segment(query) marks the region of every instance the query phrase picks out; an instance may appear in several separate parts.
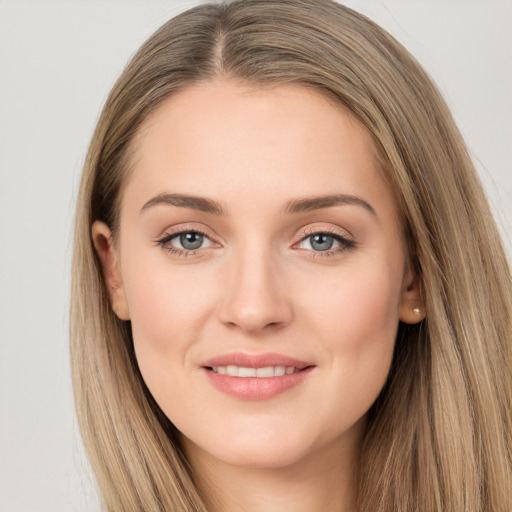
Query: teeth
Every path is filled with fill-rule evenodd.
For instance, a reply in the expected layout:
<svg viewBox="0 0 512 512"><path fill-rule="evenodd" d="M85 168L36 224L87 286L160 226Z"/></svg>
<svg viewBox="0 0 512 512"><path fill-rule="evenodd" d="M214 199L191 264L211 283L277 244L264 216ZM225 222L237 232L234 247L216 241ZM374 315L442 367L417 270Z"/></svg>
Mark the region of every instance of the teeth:
<svg viewBox="0 0 512 512"><path fill-rule="evenodd" d="M275 368L275 372L274 374L277 378L277 376L281 376L285 375L286 371L286 368L283 366L278 366L276 367Z"/></svg>
<svg viewBox="0 0 512 512"><path fill-rule="evenodd" d="M227 366L211 367L212 371L219 374L227 374L228 376L239 377L257 377L261 378L276 377L293 374L299 371L296 367L274 366L258 368L239 367L234 365L229 365Z"/></svg>
<svg viewBox="0 0 512 512"><path fill-rule="evenodd" d="M254 368L251 368L239 367L238 372L238 376L241 377L256 377L256 372L258 371Z"/></svg>
<svg viewBox="0 0 512 512"><path fill-rule="evenodd" d="M256 372L258 378L259 377L272 377L275 375L275 371L274 367L264 367L262 368L258 368Z"/></svg>
<svg viewBox="0 0 512 512"><path fill-rule="evenodd" d="M226 371L227 375L232 376L238 376L239 374L239 368L233 365L229 365L226 367Z"/></svg>

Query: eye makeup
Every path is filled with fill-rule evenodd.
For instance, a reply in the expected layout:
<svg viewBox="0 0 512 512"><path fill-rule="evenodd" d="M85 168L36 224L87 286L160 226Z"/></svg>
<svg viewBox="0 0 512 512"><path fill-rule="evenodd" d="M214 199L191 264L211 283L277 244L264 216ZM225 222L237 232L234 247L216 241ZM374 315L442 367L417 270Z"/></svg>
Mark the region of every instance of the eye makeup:
<svg viewBox="0 0 512 512"><path fill-rule="evenodd" d="M182 257L193 257L199 252L203 252L213 247L219 247L221 245L212 240L212 236L203 229L199 228L197 225L189 226L179 226L166 232L155 241L157 245L173 256Z"/></svg>
<svg viewBox="0 0 512 512"><path fill-rule="evenodd" d="M326 229L321 226L316 228L309 228L304 231L299 242L293 245L294 249L304 250L309 252L312 257L324 257L338 255L348 250L353 250L356 246L355 242L345 234L333 228Z"/></svg>
<svg viewBox="0 0 512 512"><path fill-rule="evenodd" d="M345 234L332 228L325 229L319 226L318 228L310 228L302 232L300 236L300 240L291 246L292 249L307 252L312 257L321 257L334 256L355 248L356 246L355 242ZM196 226L183 226L165 234L165 235L156 240L157 244L170 254L174 256L190 258L213 248L220 247L220 244L214 241L212 236Z"/></svg>

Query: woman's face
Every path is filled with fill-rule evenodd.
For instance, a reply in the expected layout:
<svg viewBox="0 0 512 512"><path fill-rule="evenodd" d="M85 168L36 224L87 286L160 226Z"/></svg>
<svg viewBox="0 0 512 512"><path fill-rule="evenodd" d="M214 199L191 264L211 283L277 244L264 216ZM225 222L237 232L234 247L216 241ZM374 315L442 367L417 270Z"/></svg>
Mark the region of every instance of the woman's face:
<svg viewBox="0 0 512 512"><path fill-rule="evenodd" d="M132 171L122 197L119 238L115 246L109 244L107 226L96 222L93 233L111 289L114 310L122 318L131 320L136 357L143 377L154 398L182 434L188 452L236 465L275 467L293 464L319 451L343 451L357 444L365 425L365 415L383 387L389 370L399 321L415 322L413 310L419 299L417 280L408 266L393 195L377 167L369 134L356 119L317 93L295 85L256 90L220 80L189 87L162 104L144 123L133 144Z"/></svg>

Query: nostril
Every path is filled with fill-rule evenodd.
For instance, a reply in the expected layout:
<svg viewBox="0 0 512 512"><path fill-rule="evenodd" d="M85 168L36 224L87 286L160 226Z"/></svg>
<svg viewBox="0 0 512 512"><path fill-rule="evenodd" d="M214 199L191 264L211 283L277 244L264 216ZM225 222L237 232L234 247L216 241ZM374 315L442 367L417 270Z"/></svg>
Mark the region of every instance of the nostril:
<svg viewBox="0 0 512 512"><path fill-rule="evenodd" d="M234 326L246 332L266 331L275 330L289 323L292 316L289 298L270 278L263 276L259 279L254 278L254 271L248 279L247 273L237 279L232 288L226 291L226 297L218 304L218 317L223 324L230 328Z"/></svg>

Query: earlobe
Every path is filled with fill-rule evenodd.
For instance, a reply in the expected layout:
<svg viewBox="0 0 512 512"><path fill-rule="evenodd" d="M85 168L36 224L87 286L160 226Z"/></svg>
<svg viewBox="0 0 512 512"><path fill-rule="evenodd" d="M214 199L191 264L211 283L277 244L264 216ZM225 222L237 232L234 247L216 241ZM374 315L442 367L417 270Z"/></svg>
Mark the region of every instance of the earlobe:
<svg viewBox="0 0 512 512"><path fill-rule="evenodd" d="M103 222L99 221L95 221L92 226L92 237L95 249L101 262L105 284L109 293L112 309L118 318L122 320L130 320L130 315L122 280L121 272L119 266L119 261L116 249L114 245L110 228Z"/></svg>
<svg viewBox="0 0 512 512"><path fill-rule="evenodd" d="M401 298L399 316L400 321L409 324L414 324L418 323L424 319L426 315L426 312L421 290L421 280L418 274L409 268L406 273Z"/></svg>

